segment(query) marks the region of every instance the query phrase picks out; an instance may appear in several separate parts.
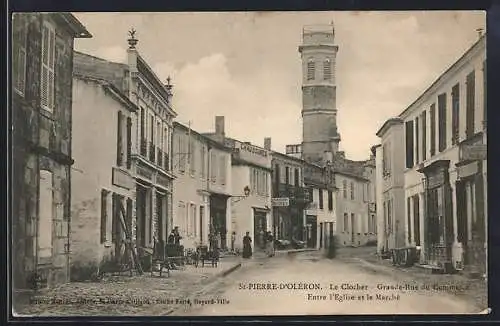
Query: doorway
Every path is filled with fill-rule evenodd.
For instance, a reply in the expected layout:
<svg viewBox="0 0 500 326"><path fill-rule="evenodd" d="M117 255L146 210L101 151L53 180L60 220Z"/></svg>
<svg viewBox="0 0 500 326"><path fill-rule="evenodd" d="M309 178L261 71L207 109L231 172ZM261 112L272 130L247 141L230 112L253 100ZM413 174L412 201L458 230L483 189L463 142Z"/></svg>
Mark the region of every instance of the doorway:
<svg viewBox="0 0 500 326"><path fill-rule="evenodd" d="M355 243L355 231L356 233L355 226L355 214L353 213L351 213L351 242L353 246Z"/></svg>
<svg viewBox="0 0 500 326"><path fill-rule="evenodd" d="M306 217L308 231L310 230L310 232L308 232L307 242L308 247L311 248L315 248L317 244L317 232L318 228L317 217L318 216L308 215Z"/></svg>
<svg viewBox="0 0 500 326"><path fill-rule="evenodd" d="M263 211L254 208L254 230L255 248L264 249L265 249L265 232L267 232L267 213Z"/></svg>
<svg viewBox="0 0 500 326"><path fill-rule="evenodd" d="M200 206L199 213L200 214L199 219L199 224L200 236L199 240L201 245L203 243L204 235L203 231L204 229L205 212L205 208L204 206Z"/></svg>

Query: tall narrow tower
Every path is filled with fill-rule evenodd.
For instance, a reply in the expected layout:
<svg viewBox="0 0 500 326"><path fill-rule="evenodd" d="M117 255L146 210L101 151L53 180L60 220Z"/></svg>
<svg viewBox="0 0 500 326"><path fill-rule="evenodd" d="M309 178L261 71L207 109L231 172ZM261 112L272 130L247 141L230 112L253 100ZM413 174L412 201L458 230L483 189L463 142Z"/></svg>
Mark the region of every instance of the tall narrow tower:
<svg viewBox="0 0 500 326"><path fill-rule="evenodd" d="M303 160L320 163L328 152L334 155L338 150L340 138L337 128L337 121L335 69L338 46L334 44L334 28L333 22L329 25L320 25L304 26L302 44L298 47L301 54L303 75L302 90L303 106L302 111L303 129L302 152Z"/></svg>

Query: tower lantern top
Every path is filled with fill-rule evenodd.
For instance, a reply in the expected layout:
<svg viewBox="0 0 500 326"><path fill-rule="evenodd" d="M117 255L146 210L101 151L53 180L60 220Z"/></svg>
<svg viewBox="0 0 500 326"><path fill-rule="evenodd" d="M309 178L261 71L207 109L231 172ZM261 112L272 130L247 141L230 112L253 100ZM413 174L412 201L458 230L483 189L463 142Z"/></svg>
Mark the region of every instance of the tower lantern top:
<svg viewBox="0 0 500 326"><path fill-rule="evenodd" d="M332 20L330 24L309 25L305 25L303 28L302 39L304 45L329 44L334 45L334 37L335 33L334 24Z"/></svg>

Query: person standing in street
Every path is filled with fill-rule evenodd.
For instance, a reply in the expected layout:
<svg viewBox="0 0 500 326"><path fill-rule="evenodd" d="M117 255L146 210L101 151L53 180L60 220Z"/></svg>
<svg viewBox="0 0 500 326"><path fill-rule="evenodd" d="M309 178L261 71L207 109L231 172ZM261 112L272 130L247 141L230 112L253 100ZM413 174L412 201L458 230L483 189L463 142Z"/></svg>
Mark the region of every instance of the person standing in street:
<svg viewBox="0 0 500 326"><path fill-rule="evenodd" d="M268 257L270 257L274 256L274 237L271 231L269 231L267 232L266 241L266 253Z"/></svg>
<svg viewBox="0 0 500 326"><path fill-rule="evenodd" d="M252 240L250 236L249 237L249 233L247 230L246 234L243 239L243 258L250 258L252 255L252 245L251 247Z"/></svg>
<svg viewBox="0 0 500 326"><path fill-rule="evenodd" d="M231 235L231 252L234 252L235 250L235 244L236 236L236 232L233 231Z"/></svg>

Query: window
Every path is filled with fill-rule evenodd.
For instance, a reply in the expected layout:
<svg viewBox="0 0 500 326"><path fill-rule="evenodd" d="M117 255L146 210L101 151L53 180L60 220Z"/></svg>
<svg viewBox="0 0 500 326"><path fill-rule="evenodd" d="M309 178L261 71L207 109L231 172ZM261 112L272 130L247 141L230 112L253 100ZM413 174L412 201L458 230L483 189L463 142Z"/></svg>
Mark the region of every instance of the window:
<svg viewBox="0 0 500 326"><path fill-rule="evenodd" d="M201 165L200 174L203 179L206 177L206 173L205 154L205 148L202 144L200 147L200 163Z"/></svg>
<svg viewBox="0 0 500 326"><path fill-rule="evenodd" d="M190 144L189 148L190 164L190 172L191 176L195 176L196 170L196 156L197 152L196 143L192 136L189 140Z"/></svg>
<svg viewBox="0 0 500 326"><path fill-rule="evenodd" d="M319 189L319 207L322 211L324 205L323 200L324 199L323 196L323 190L321 189Z"/></svg>
<svg viewBox="0 0 500 326"><path fill-rule="evenodd" d="M307 80L314 80L315 78L315 63L313 59L309 59L307 63Z"/></svg>
<svg viewBox="0 0 500 326"><path fill-rule="evenodd" d="M54 108L54 87L55 79L54 81L55 73L55 28L47 22L44 22L42 29L42 43L41 50L42 48L41 63L42 63L41 70L41 83L40 87L41 91L41 107L48 111L52 112Z"/></svg>
<svg viewBox="0 0 500 326"><path fill-rule="evenodd" d="M178 222L181 226L181 232L187 229L186 225L186 223L187 225L185 216L186 212L186 206L184 202L179 202L177 212L177 220Z"/></svg>
<svg viewBox="0 0 500 326"><path fill-rule="evenodd" d="M412 168L414 164L414 148L413 125L413 121L407 121L406 124L405 134L406 138L406 168Z"/></svg>
<svg viewBox="0 0 500 326"><path fill-rule="evenodd" d="M131 164L132 144L132 119L131 117L127 117L126 128L126 141L127 161L127 169L129 169L131 168Z"/></svg>
<svg viewBox="0 0 500 326"><path fill-rule="evenodd" d="M227 170L226 159L222 154L220 157L220 165L219 163L220 171L220 183L223 185L227 184L226 183L226 178Z"/></svg>
<svg viewBox="0 0 500 326"><path fill-rule="evenodd" d="M421 116L422 134L422 160L424 160L424 162L427 158L427 123L426 118L427 120L426 111L423 111Z"/></svg>
<svg viewBox="0 0 500 326"><path fill-rule="evenodd" d="M438 144L438 148L439 152L441 152L445 150L447 146L446 135L447 122L446 105L446 93L445 93L438 95L438 124L439 128L438 135L439 140Z"/></svg>
<svg viewBox="0 0 500 326"><path fill-rule="evenodd" d="M352 181L350 184L350 196L351 200L354 200L355 199L354 190L354 184Z"/></svg>
<svg viewBox="0 0 500 326"><path fill-rule="evenodd" d="M419 162L419 123L419 119L417 116L415 119L415 158L415 163L418 164Z"/></svg>
<svg viewBox="0 0 500 326"><path fill-rule="evenodd" d="M356 233L355 226L356 225L355 220L355 214L353 213L351 213L351 230L352 234Z"/></svg>
<svg viewBox="0 0 500 326"><path fill-rule="evenodd" d="M143 143L147 140L145 140L146 130L145 132L146 125L145 112L144 108L141 107L140 110L140 120L141 118L140 129L141 147L141 154L144 155L146 154L143 152L142 143Z"/></svg>
<svg viewBox="0 0 500 326"><path fill-rule="evenodd" d="M414 228L413 226L414 232L414 241L416 246L420 246L420 217L419 210L420 210L419 206L420 206L419 200L419 196L418 194L414 196L413 197L413 208Z"/></svg>
<svg viewBox="0 0 500 326"><path fill-rule="evenodd" d="M216 171L217 165L216 167L217 162L216 160L216 156L215 152L210 152L210 178L213 183L215 183L216 179Z"/></svg>
<svg viewBox="0 0 500 326"><path fill-rule="evenodd" d="M328 193L328 209L329 211L333 211L333 195L332 191L329 190Z"/></svg>
<svg viewBox="0 0 500 326"><path fill-rule="evenodd" d="M430 108L430 155L431 157L435 155L436 151L436 119L435 104L432 104Z"/></svg>
<svg viewBox="0 0 500 326"><path fill-rule="evenodd" d="M197 236L197 209L195 204L191 204L190 207L191 210L190 215L190 220L191 226L190 230L192 235L195 236Z"/></svg>
<svg viewBox="0 0 500 326"><path fill-rule="evenodd" d="M348 218L349 220L348 215L348 213L344 213L343 220L343 230L344 232L348 232L348 227L349 223Z"/></svg>
<svg viewBox="0 0 500 326"><path fill-rule="evenodd" d="M393 229L392 212L392 200L388 200L387 205L387 218L388 228L389 234L391 234Z"/></svg>
<svg viewBox="0 0 500 326"><path fill-rule="evenodd" d="M186 160L187 152L185 144L185 138L183 134L179 132L178 139L178 150L179 170L182 174L185 170L186 166Z"/></svg>
<svg viewBox="0 0 500 326"><path fill-rule="evenodd" d="M100 232L100 243L102 244L106 242L107 240L107 231L108 211L107 213L108 206L107 204L109 192L108 190L102 189L101 192L101 211Z"/></svg>
<svg viewBox="0 0 500 326"><path fill-rule="evenodd" d="M150 134L150 143L153 144L154 144L154 140L155 136L154 137L155 132L154 115L151 114L150 117L150 130L149 128Z"/></svg>
<svg viewBox="0 0 500 326"><path fill-rule="evenodd" d="M466 78L466 138L469 138L473 136L475 131L474 130L475 118L474 120L475 104L475 71L472 71Z"/></svg>
<svg viewBox="0 0 500 326"><path fill-rule="evenodd" d="M383 144L382 149L382 154L383 176L388 176L392 173L390 173L391 169L390 164L390 151L389 153L390 144L386 142L386 143Z"/></svg>
<svg viewBox="0 0 500 326"><path fill-rule="evenodd" d="M287 165L287 167L285 167L285 183L288 184L290 183L289 177L290 175L290 169Z"/></svg>
<svg viewBox="0 0 500 326"><path fill-rule="evenodd" d="M122 111L118 111L117 126L117 160L116 162L117 166L121 166L123 163L124 150L123 143L123 121L124 119Z"/></svg>
<svg viewBox="0 0 500 326"><path fill-rule="evenodd" d="M323 70L324 80L331 80L332 76L332 69L330 59L326 59L323 63Z"/></svg>
<svg viewBox="0 0 500 326"><path fill-rule="evenodd" d="M273 187L274 190L272 191L275 192L277 196L279 191L279 187L281 176L280 166L279 164L275 164L274 173L274 183L275 183Z"/></svg>
<svg viewBox="0 0 500 326"><path fill-rule="evenodd" d="M411 219L411 197L408 197L407 200L407 219L408 237L407 235L408 240L408 244L411 244L412 239L411 234L412 236Z"/></svg>
<svg viewBox="0 0 500 326"><path fill-rule="evenodd" d="M295 168L294 177L295 177L294 180L294 185L298 187L301 185L300 180L299 169L297 168Z"/></svg>
<svg viewBox="0 0 500 326"><path fill-rule="evenodd" d="M451 98L452 96L452 145L454 145L458 144L459 140L459 101L460 97L459 88L459 84L457 83L452 89Z"/></svg>
<svg viewBox="0 0 500 326"><path fill-rule="evenodd" d="M269 196L270 194L269 178L270 174L266 172L265 173L265 196Z"/></svg>
<svg viewBox="0 0 500 326"><path fill-rule="evenodd" d="M52 240L53 224L53 177L52 172L45 170L40 170L39 191L39 235L38 244L40 257L52 257Z"/></svg>
<svg viewBox="0 0 500 326"><path fill-rule="evenodd" d="M346 200L347 196L347 181L345 180L343 180L343 198L345 198Z"/></svg>
<svg viewBox="0 0 500 326"><path fill-rule="evenodd" d="M27 28L26 23L22 14L13 14L13 35L12 44L13 48L12 57L12 81L13 87L19 94L24 95L25 91L26 77L26 55L27 33Z"/></svg>

